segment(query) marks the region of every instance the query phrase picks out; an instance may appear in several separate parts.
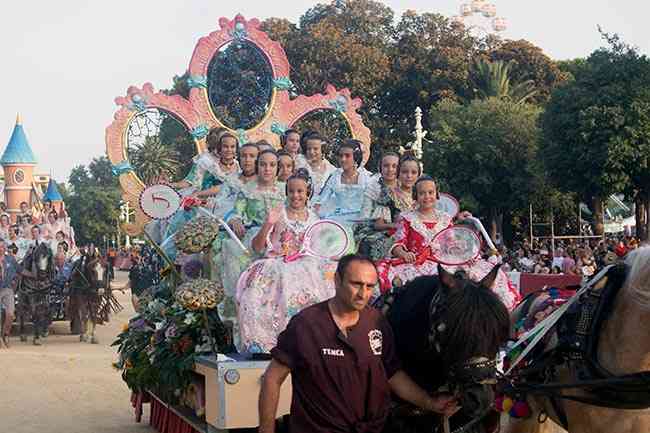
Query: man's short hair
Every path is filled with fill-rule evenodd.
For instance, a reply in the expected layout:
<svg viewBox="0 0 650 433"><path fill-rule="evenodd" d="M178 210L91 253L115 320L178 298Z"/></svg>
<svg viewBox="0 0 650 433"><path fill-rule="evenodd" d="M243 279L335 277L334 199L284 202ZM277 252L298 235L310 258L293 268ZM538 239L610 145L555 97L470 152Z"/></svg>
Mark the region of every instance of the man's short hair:
<svg viewBox="0 0 650 433"><path fill-rule="evenodd" d="M369 257L359 254L349 254L344 256L339 260L336 271L336 275L337 273L341 279L345 276L345 273L350 264L354 262L358 262L367 263L373 266L376 272L376 267L373 261Z"/></svg>

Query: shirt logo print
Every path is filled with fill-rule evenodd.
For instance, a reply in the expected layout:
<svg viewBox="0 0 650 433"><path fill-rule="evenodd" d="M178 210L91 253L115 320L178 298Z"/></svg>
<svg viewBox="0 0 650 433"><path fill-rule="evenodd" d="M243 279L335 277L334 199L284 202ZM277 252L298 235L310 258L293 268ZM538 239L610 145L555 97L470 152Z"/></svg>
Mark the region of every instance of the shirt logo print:
<svg viewBox="0 0 650 433"><path fill-rule="evenodd" d="M322 348L322 354L325 355L340 357L345 357L344 353L342 349L338 349Z"/></svg>
<svg viewBox="0 0 650 433"><path fill-rule="evenodd" d="M381 331L376 329L372 329L368 334L369 342L371 350L374 355L382 355L382 348L383 336Z"/></svg>

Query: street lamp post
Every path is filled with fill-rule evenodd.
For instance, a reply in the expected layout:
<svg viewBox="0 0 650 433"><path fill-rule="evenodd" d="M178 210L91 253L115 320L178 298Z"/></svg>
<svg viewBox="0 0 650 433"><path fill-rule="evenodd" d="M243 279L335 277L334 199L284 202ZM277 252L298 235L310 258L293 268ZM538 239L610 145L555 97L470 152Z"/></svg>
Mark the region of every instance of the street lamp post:
<svg viewBox="0 0 650 433"><path fill-rule="evenodd" d="M127 201L123 201L120 206L120 215L119 217L122 222L129 225L130 219L130 212L131 214L130 203ZM125 234L125 246L127 249L131 247L130 238L128 234ZM117 235L119 236L119 230ZM119 238L118 239L118 245L119 243Z"/></svg>
<svg viewBox="0 0 650 433"><path fill-rule="evenodd" d="M414 134L415 138L415 141L413 145L413 150L417 159L422 160L423 154L423 141L427 135L427 131L423 130L422 121L422 109L418 106L415 110L415 121L416 121Z"/></svg>
<svg viewBox="0 0 650 433"><path fill-rule="evenodd" d="M422 120L422 111L420 107L416 107L415 112L415 129L412 133L414 137L414 141L408 143L404 146L400 146L400 153L403 154L407 151L418 160L422 171L424 167L422 159L423 157L423 141L426 141L427 131L423 129Z"/></svg>

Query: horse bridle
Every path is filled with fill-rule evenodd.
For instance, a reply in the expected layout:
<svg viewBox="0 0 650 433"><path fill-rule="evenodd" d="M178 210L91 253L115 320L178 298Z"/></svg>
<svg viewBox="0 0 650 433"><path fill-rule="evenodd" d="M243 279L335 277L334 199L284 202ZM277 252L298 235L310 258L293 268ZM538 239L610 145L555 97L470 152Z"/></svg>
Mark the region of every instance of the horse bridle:
<svg viewBox="0 0 650 433"><path fill-rule="evenodd" d="M462 361L449 366L446 383L442 388L453 394L458 393L462 395L468 386L494 386L497 381L497 360L484 357L473 357L468 360ZM428 344L430 349L436 352L438 356L442 356L441 336L447 331L448 326L443 319L447 304L447 300L443 290L438 289L431 300L429 307L429 327ZM481 404L483 408L478 414L468 422L456 429L451 433L463 433L468 432L492 411L492 406Z"/></svg>
<svg viewBox="0 0 650 433"><path fill-rule="evenodd" d="M449 366L449 371L448 378L450 383L457 385L469 383L479 385L491 385L496 384L497 371L496 367L497 363L496 359L489 359L485 357L473 357L468 360L457 363ZM447 303L443 290L438 289L431 300L429 308L429 330L428 341L429 347L441 357L442 353L441 337L447 331L448 327L443 318Z"/></svg>

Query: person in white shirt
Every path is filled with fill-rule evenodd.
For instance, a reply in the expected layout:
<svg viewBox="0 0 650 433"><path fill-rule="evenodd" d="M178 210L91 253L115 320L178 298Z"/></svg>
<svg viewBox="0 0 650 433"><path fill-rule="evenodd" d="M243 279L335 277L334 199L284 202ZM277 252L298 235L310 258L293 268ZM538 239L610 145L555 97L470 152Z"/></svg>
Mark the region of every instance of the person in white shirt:
<svg viewBox="0 0 650 433"><path fill-rule="evenodd" d="M557 268L561 269L563 268L564 258L563 256L564 252L562 248L558 248L554 251L554 255L552 263L552 268L558 267Z"/></svg>

